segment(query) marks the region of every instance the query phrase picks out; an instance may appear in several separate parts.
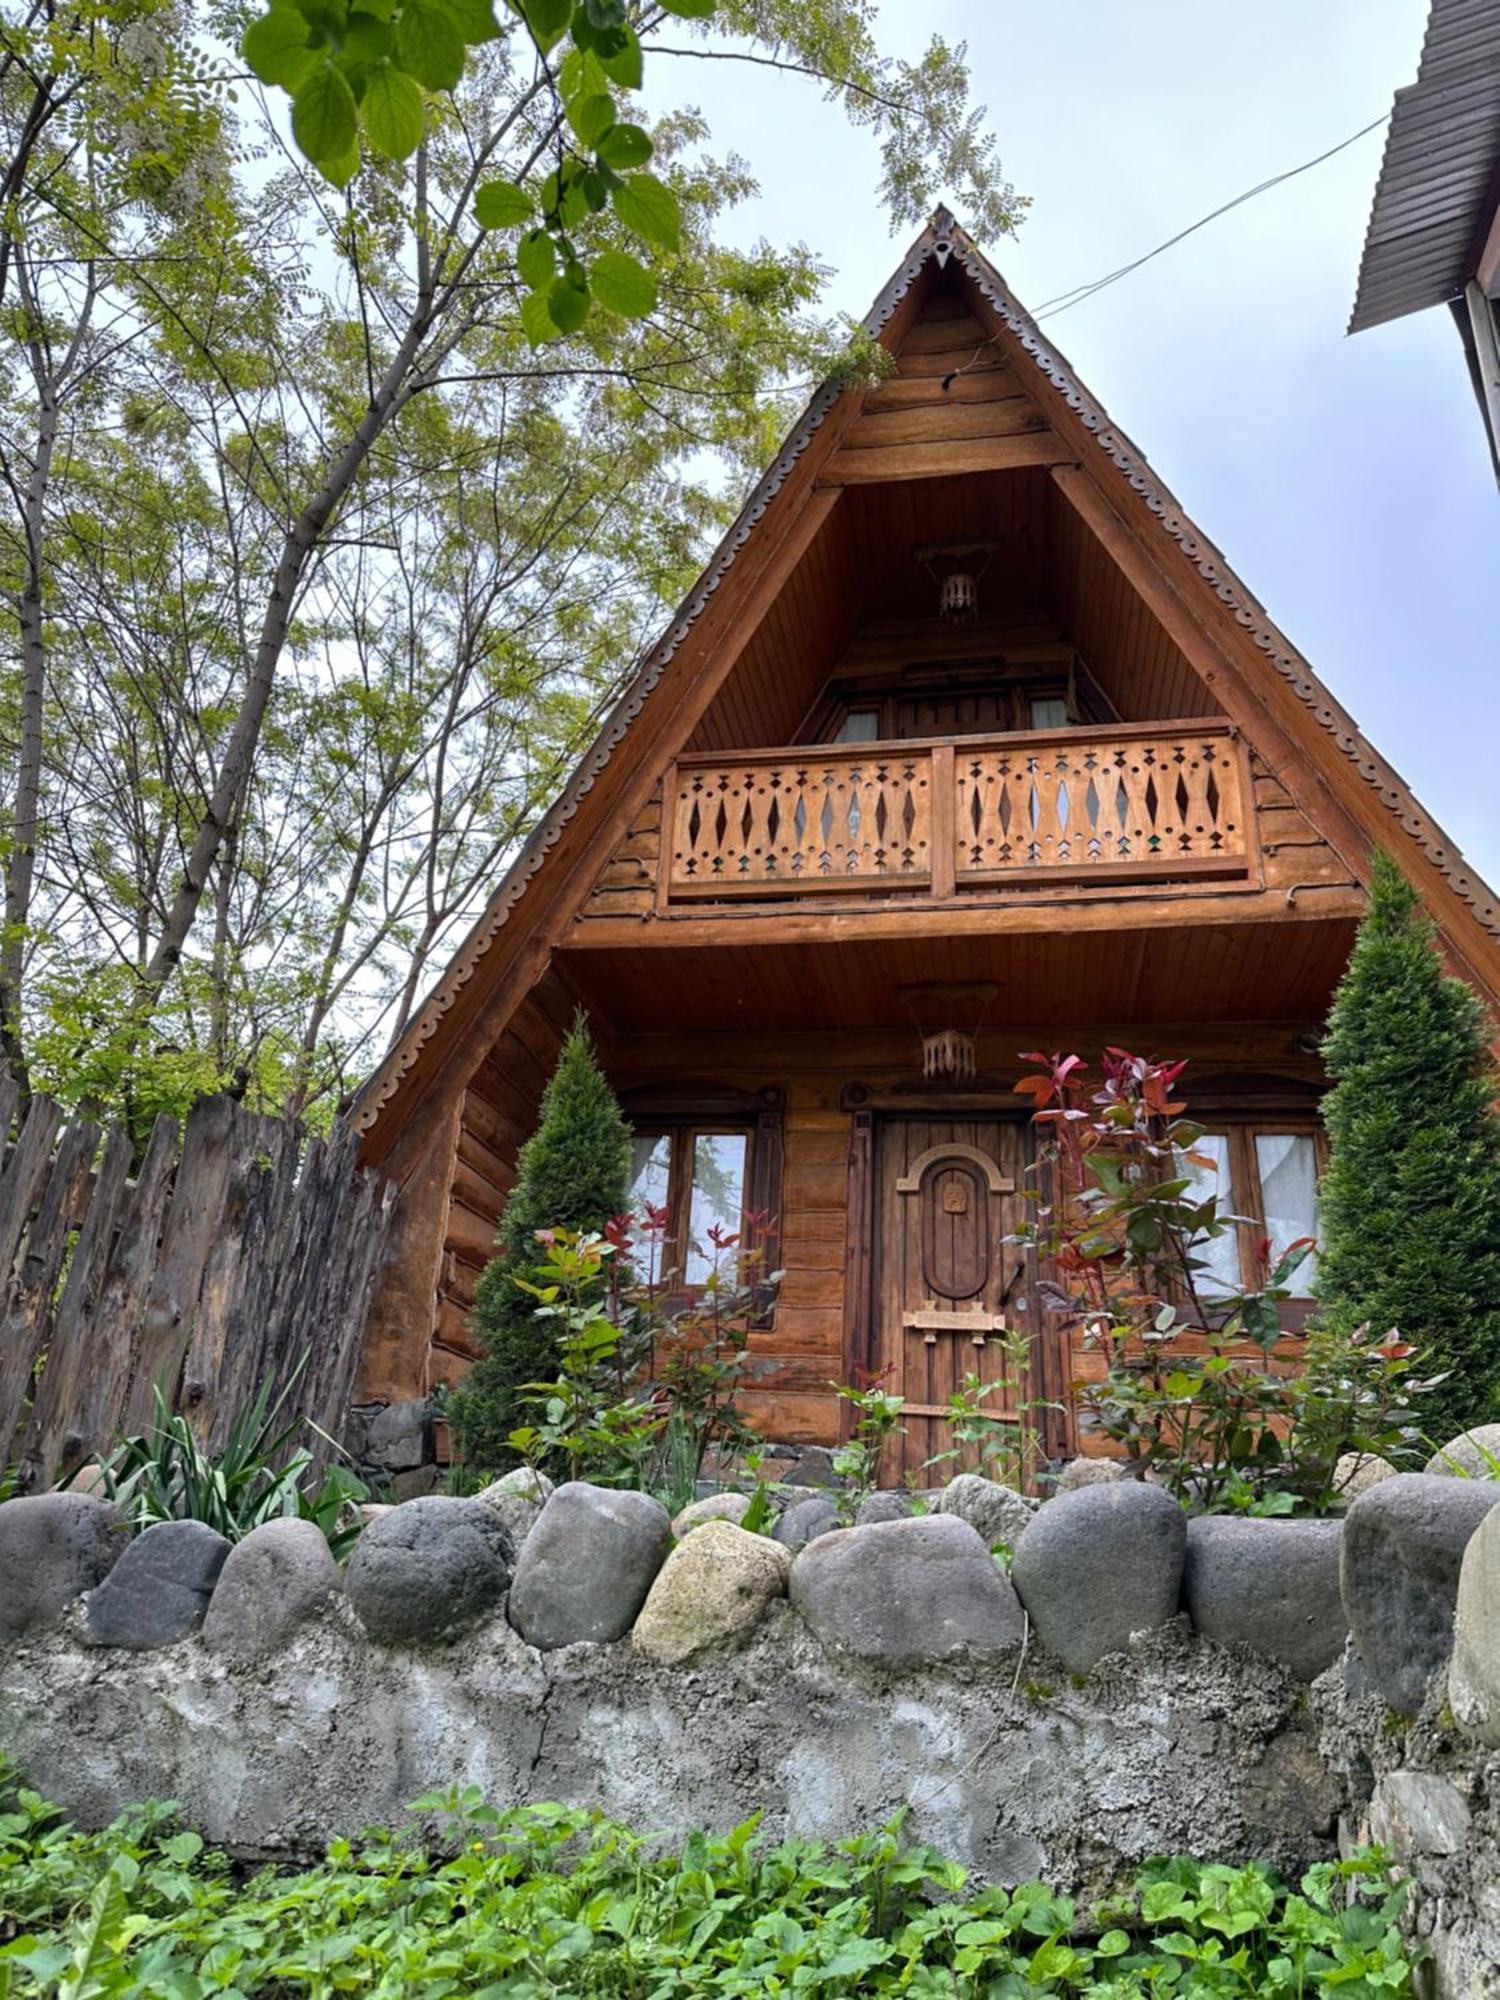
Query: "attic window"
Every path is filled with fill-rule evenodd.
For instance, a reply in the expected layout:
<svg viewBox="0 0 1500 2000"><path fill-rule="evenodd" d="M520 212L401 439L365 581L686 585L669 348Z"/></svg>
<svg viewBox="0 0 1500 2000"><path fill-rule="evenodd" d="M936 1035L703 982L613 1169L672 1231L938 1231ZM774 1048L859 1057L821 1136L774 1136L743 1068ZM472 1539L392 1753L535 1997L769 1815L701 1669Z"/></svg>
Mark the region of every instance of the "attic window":
<svg viewBox="0 0 1500 2000"><path fill-rule="evenodd" d="M1033 731L1067 728L1071 720L1067 700L1060 695L1032 696L1029 702L1029 726Z"/></svg>
<svg viewBox="0 0 1500 2000"><path fill-rule="evenodd" d="M833 740L846 743L872 742L879 739L881 718L879 709L871 707L851 709L843 715Z"/></svg>

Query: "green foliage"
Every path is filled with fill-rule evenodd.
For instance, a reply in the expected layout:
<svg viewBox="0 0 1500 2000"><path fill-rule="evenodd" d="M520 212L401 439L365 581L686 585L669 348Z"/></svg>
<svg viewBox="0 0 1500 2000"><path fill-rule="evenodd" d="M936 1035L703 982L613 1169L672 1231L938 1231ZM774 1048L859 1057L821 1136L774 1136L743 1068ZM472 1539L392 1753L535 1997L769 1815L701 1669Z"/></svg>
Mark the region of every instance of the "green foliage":
<svg viewBox="0 0 1500 2000"><path fill-rule="evenodd" d="M1008 1328L989 1344L1000 1356L1000 1372L991 1382L983 1382L977 1373L966 1373L959 1389L948 1398L947 1417L954 1444L925 1461L925 1467L972 1471L1023 1492L1045 1465L1046 1452L1037 1416L1057 1405L1029 1394L1031 1343L1027 1330ZM1009 1408L1004 1416L985 1405L995 1395Z"/></svg>
<svg viewBox="0 0 1500 2000"><path fill-rule="evenodd" d="M509 1434L524 1421L526 1387L555 1376L561 1356L558 1326L537 1311L536 1287L547 1284L545 1251L537 1243L541 1231L581 1232L602 1238L607 1225L625 1210L629 1186L630 1130L596 1060L588 1030L581 1017L570 1032L542 1099L539 1127L520 1152L517 1177L500 1222L498 1255L486 1266L477 1289L472 1325L484 1351L450 1401L450 1413L461 1454L472 1464L500 1468L516 1460Z"/></svg>
<svg viewBox="0 0 1500 2000"><path fill-rule="evenodd" d="M1491 1027L1473 990L1442 970L1431 921L1391 859L1376 855L1368 909L1329 1016L1324 1055L1334 1085L1323 1102L1332 1158L1320 1193L1325 1241L1316 1282L1325 1326L1347 1332L1365 1321L1417 1345L1445 1377L1432 1391L1425 1413L1426 1426L1442 1438L1500 1416L1500 1120L1493 1105L1499 1084L1487 1049Z"/></svg>
<svg viewBox="0 0 1500 2000"><path fill-rule="evenodd" d="M747 1356L749 1324L765 1302L767 1282L758 1276L763 1253L734 1234L713 1230L714 1263L709 1277L687 1308L666 1311L663 1282L640 1278L623 1217L598 1236L563 1230L540 1232L544 1260L529 1290L536 1318L558 1343L559 1370L556 1380L524 1384L520 1394L533 1419L512 1430L507 1442L527 1463L552 1475L651 1491L674 1512L693 1499L707 1453L732 1454L757 1442L738 1412L736 1393Z"/></svg>
<svg viewBox="0 0 1500 2000"><path fill-rule="evenodd" d="M237 1414L221 1451L210 1455L196 1436L187 1417L172 1410L158 1388L155 1392L155 1421L150 1431L123 1440L103 1463L103 1486L135 1531L172 1519L201 1521L234 1543L271 1519L289 1517L310 1520L322 1530L336 1556L346 1554L362 1527L357 1506L369 1497L366 1487L350 1470L335 1463L312 1481L313 1453L304 1446L290 1448L304 1420L281 1421L296 1375L273 1399L269 1382L263 1385L252 1404Z"/></svg>
<svg viewBox="0 0 1500 2000"><path fill-rule="evenodd" d="M835 1498L840 1521L853 1522L864 1500L878 1487L883 1452L887 1442L906 1433L900 1420L905 1399L882 1387L887 1370L879 1377L851 1385L832 1384L839 1398L849 1405L853 1413L850 1435L832 1454L832 1469L843 1483Z"/></svg>
<svg viewBox="0 0 1500 2000"><path fill-rule="evenodd" d="M1043 1134L1036 1184L1037 1218L1016 1236L1039 1251L1055 1274L1037 1287L1043 1305L1077 1326L1108 1361L1104 1381L1079 1385L1079 1399L1096 1429L1119 1447L1135 1475L1157 1474L1178 1497L1205 1511L1278 1512L1333 1510L1335 1461L1346 1451L1409 1456L1419 1435L1411 1399L1429 1390L1412 1375L1416 1349L1398 1339L1378 1340L1366 1325L1324 1332L1306 1343L1299 1366L1288 1371L1275 1358L1290 1281L1314 1247L1309 1239L1289 1245L1255 1289L1207 1288L1204 1245L1239 1225L1213 1195L1200 1199L1183 1167L1213 1164L1193 1149L1202 1132L1171 1097L1185 1064L1153 1062L1110 1048L1100 1090L1084 1086L1085 1067L1076 1056L1029 1056L1044 1069L1019 1081Z"/></svg>
<svg viewBox="0 0 1500 2000"><path fill-rule="evenodd" d="M1232 1867L1180 1860L1148 1865L1133 1893L1081 1923L1073 1900L1036 1883L972 1890L965 1869L885 1828L832 1847L795 1838L768 1847L751 1820L721 1839L694 1835L674 1854L597 1815L555 1804L498 1812L472 1787L424 1796L412 1810L447 1823L453 1840L446 1858L389 1834L335 1842L320 1868L264 1870L244 1881L164 1806L138 1807L100 1834L80 1833L0 1767L0 1970L14 1997L66 1993L83 2000L154 2000L224 1991L248 2000L358 1992L374 1999L600 2000L609 1995L667 2000L794 1993L827 1997L905 1993L913 2000L953 2000L954 1995L1071 2000L1264 2000L1411 2000L1411 1962L1398 1933L1404 1890L1391 1888L1377 1852L1311 1868L1293 1890L1260 1864Z"/></svg>

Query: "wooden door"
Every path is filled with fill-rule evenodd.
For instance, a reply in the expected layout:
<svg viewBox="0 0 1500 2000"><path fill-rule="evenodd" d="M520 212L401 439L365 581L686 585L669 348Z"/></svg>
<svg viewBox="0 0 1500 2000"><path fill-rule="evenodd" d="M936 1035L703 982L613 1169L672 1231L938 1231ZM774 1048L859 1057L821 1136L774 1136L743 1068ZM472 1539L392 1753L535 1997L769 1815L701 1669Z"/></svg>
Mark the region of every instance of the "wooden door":
<svg viewBox="0 0 1500 2000"><path fill-rule="evenodd" d="M1025 1248L1003 1241L1031 1212L1021 1193L1030 1133L1023 1121L995 1117L889 1117L877 1126L872 1280L873 1344L877 1367L890 1370L885 1386L905 1398L905 1438L897 1439L882 1470L884 1483L937 1484L963 1466L958 1461L924 1473L924 1462L953 1444L946 1404L969 1373L995 1383L1008 1373L998 1339L1009 1328L1030 1334L1030 1357L1022 1387L995 1388L981 1406L995 1416L1015 1415L1018 1399L1052 1397L1066 1380L1065 1359L1048 1351L1033 1282L1034 1260ZM1048 1451L1057 1448L1058 1420L1050 1415L1043 1425Z"/></svg>

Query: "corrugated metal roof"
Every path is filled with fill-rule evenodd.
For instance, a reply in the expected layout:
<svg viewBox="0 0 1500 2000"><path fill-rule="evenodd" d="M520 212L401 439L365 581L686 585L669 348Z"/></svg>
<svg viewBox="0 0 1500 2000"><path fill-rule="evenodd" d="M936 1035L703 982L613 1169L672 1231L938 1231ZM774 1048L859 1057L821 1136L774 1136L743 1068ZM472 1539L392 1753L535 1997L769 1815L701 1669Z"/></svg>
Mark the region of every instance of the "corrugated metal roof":
<svg viewBox="0 0 1500 2000"><path fill-rule="evenodd" d="M1500 173L1500 0L1432 0L1416 84L1397 91L1362 261L1350 332L1455 299L1472 273L1469 261Z"/></svg>

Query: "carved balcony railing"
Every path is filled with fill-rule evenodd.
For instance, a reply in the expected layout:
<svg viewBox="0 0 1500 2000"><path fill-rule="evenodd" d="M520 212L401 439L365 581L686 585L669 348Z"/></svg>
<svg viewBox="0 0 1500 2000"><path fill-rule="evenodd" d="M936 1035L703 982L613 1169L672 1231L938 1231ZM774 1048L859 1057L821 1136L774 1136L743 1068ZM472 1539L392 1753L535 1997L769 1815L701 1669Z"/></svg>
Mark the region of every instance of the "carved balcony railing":
<svg viewBox="0 0 1500 2000"><path fill-rule="evenodd" d="M818 745L682 758L666 790L663 901L778 900L810 894L954 896L1008 885L1161 882L1198 876L1245 877L1255 859L1252 794L1243 745L1226 722L1127 724L937 741Z"/></svg>

